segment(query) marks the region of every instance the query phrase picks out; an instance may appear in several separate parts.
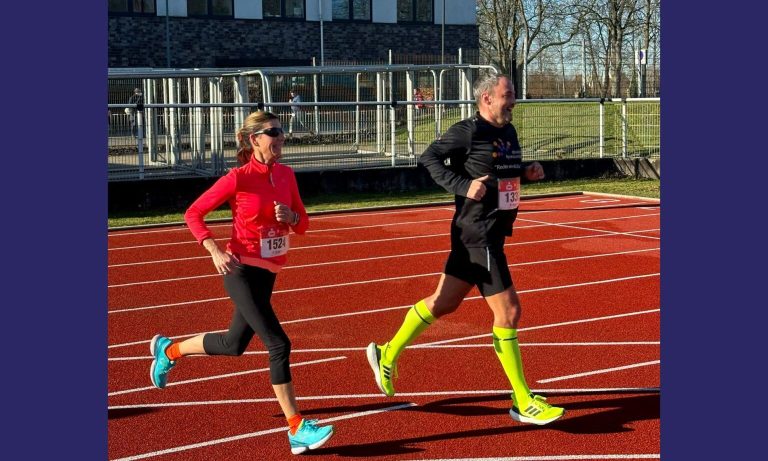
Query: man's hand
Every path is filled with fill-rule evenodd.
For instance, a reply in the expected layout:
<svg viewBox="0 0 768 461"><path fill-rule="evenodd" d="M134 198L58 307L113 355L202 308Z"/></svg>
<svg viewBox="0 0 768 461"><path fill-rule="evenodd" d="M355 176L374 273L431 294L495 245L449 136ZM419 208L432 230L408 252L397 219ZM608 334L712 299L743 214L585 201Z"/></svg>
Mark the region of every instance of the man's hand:
<svg viewBox="0 0 768 461"><path fill-rule="evenodd" d="M486 175L477 179L473 179L468 190L467 194L467 198L478 201L482 200L482 199L486 193L487 189L484 182L490 179L490 175Z"/></svg>
<svg viewBox="0 0 768 461"><path fill-rule="evenodd" d="M527 179L531 181L537 181L545 178L545 174L542 166L539 162L535 161L527 166L525 170L525 174Z"/></svg>

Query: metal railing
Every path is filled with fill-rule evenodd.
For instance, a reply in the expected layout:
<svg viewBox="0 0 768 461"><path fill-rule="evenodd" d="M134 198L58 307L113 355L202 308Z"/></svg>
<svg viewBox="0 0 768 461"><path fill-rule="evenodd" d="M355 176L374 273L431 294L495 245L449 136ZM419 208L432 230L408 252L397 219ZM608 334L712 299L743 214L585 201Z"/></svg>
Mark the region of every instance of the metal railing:
<svg viewBox="0 0 768 461"><path fill-rule="evenodd" d="M110 181L186 176L220 176L236 164L235 131L248 113L258 109L267 109L277 114L288 134L281 161L297 170L347 169L415 166L419 155L452 124L474 113L470 82L475 72L489 70L488 66L454 65L417 66L396 65L392 66L354 66L310 69L318 73L303 81L319 80L311 86L318 91L305 96L304 103L294 104L272 98L292 75L307 72L308 68L289 68L232 72L218 70L116 72L109 77L117 82L129 78L127 85L141 84L147 102L135 114L133 133L131 127L131 115L124 113L129 104L109 104L108 175ZM513 112L513 122L520 137L524 160L546 160L605 157L660 157L659 98L615 100L591 99L520 100ZM353 76L344 101L322 101L323 77L329 81L341 75ZM434 98L423 101L413 101L411 96L413 87L432 85ZM290 105L300 105L301 117L291 118ZM445 83L445 75L454 75L450 89ZM459 99L446 99L445 94L458 95ZM397 72L404 85L397 85Z"/></svg>

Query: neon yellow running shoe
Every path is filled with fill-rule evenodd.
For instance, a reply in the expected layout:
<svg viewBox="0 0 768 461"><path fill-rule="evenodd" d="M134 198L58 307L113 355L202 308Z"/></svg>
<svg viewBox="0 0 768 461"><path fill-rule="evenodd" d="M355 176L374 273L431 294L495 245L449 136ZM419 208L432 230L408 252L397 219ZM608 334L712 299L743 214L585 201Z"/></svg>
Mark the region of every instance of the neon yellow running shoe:
<svg viewBox="0 0 768 461"><path fill-rule="evenodd" d="M532 394L530 400L526 408L521 412L514 402L509 414L515 421L540 425L544 425L554 421L562 417L565 412L565 408L553 406L547 403L544 397Z"/></svg>
<svg viewBox="0 0 768 461"><path fill-rule="evenodd" d="M389 346L388 342L382 346L378 346L374 341L368 345L366 352L369 364L374 374L375 380L378 387L385 395L390 397L395 395L393 381L397 376L397 364L394 362L384 362L385 352Z"/></svg>

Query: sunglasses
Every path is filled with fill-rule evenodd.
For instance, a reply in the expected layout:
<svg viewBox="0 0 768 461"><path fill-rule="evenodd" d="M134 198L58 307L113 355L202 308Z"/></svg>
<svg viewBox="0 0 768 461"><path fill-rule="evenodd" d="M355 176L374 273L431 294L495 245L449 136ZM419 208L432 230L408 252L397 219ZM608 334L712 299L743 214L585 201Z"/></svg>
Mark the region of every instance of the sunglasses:
<svg viewBox="0 0 768 461"><path fill-rule="evenodd" d="M277 137L285 132L284 131L283 129L279 127L271 127L271 128L260 130L253 133L255 135L261 134L265 134L269 136L270 137Z"/></svg>

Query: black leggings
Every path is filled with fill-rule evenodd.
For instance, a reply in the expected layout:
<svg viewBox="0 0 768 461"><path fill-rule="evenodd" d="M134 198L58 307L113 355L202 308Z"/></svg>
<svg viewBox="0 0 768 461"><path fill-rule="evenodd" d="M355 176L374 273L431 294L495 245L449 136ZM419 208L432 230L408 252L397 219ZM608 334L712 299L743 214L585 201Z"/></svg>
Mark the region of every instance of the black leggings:
<svg viewBox="0 0 768 461"><path fill-rule="evenodd" d="M291 344L289 339L283 330L270 302L271 296L277 274L255 266L242 265L223 277L225 289L235 305L229 330L225 334L209 333L204 336L203 346L207 355L221 355L238 356L242 355L255 333L259 336L269 352L271 383L277 385L291 382L289 359Z"/></svg>

